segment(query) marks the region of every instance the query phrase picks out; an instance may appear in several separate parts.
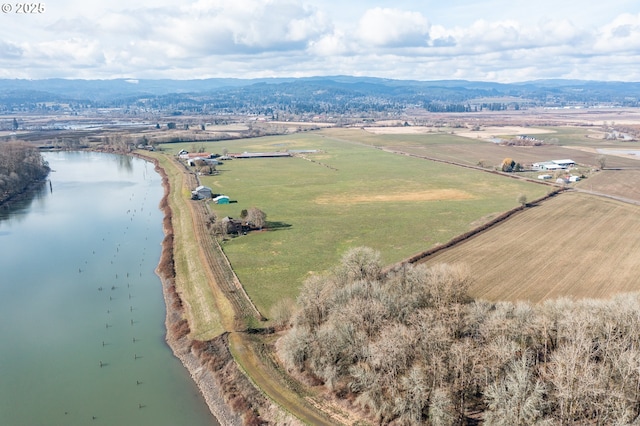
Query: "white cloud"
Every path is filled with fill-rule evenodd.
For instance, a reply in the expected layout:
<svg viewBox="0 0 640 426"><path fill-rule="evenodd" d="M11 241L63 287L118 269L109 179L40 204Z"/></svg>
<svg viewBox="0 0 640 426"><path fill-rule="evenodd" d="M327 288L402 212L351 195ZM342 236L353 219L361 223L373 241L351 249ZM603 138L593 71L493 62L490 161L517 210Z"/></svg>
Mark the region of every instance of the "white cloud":
<svg viewBox="0 0 640 426"><path fill-rule="evenodd" d="M526 9L506 0L439 2L417 2L410 0L235 0L187 0L179 5L170 0L140 0L133 5L129 0L115 0L87 5L79 0L60 0L40 16L4 17L0 30L0 56L3 62L0 77L62 77L108 78L123 76L137 78L177 78L291 76L344 74L417 79L457 78L485 80L515 81L538 78L563 78L640 79L638 60L640 53L640 2L628 0L610 0L605 4L582 3L578 10L570 0L540 0Z"/></svg>
<svg viewBox="0 0 640 426"><path fill-rule="evenodd" d="M418 46L425 45L429 37L429 29L430 25L427 19L421 13L395 9L383 8L378 7L366 11L359 22L357 33L358 38L366 45L394 47L401 46Z"/></svg>
<svg viewBox="0 0 640 426"><path fill-rule="evenodd" d="M346 54L351 50L348 46L346 37L341 31L337 31L330 34L326 34L317 40L310 41L308 51L311 55L317 55L325 57L334 56L338 56Z"/></svg>
<svg viewBox="0 0 640 426"><path fill-rule="evenodd" d="M640 14L635 15L629 14L622 14L615 18L612 22L608 23L601 28L598 35L597 40L594 46L595 51L601 54L611 52L619 53L622 52L637 52L640 48Z"/></svg>

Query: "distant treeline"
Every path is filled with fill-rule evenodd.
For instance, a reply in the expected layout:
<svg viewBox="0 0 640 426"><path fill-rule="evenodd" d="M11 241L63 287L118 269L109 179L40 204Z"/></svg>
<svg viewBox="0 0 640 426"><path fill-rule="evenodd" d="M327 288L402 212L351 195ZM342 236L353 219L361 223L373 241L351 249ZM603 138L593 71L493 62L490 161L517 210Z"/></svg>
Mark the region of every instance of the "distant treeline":
<svg viewBox="0 0 640 426"><path fill-rule="evenodd" d="M460 266L402 267L388 273L382 271L378 253L365 247L350 250L335 269L323 276L312 276L305 282L297 301L297 309L291 318L292 327L280 342L281 355L287 366L314 384L324 384L338 397L365 411L380 424L409 425L424 424L451 425L484 423L494 425L585 425L639 424L640 414L640 293L624 294L609 300L552 300L537 304L472 300L466 293L472 277Z"/></svg>
<svg viewBox="0 0 640 426"><path fill-rule="evenodd" d="M426 102L423 108L430 112L443 112L447 113L458 112L463 113L472 112L487 111L485 110L493 111L520 110L520 104L515 102L509 103L484 103L471 105L469 104L460 104L438 103Z"/></svg>
<svg viewBox="0 0 640 426"><path fill-rule="evenodd" d="M0 144L0 204L12 197L23 192L31 185L35 182L43 180L48 174L50 170L48 165L37 148L29 144L22 142L6 142Z"/></svg>
<svg viewBox="0 0 640 426"><path fill-rule="evenodd" d="M543 80L531 82L506 84L457 80L427 81L394 80L363 77L327 76L322 77L244 80L240 79L172 80L139 80L135 85L123 80L12 80L0 79L0 112L9 113L40 112L65 112L76 114L88 109L115 108L124 113L139 116L158 112L181 114L256 114L282 120L292 115L322 115L337 117L342 115L398 113L423 107L432 112L458 112L465 113L485 110L524 109L532 107L571 107L616 106L635 107L640 105L640 83L567 80ZM16 124L8 119L1 127L10 128Z"/></svg>

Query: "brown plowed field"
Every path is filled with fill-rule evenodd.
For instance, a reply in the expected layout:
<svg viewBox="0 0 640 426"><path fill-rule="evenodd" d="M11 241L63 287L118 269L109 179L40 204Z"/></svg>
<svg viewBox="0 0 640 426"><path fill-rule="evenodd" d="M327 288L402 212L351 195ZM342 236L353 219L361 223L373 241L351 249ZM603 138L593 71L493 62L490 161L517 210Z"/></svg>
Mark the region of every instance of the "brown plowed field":
<svg viewBox="0 0 640 426"><path fill-rule="evenodd" d="M588 191L593 191L621 197L633 200L640 202L640 170L604 170L589 177L588 179L580 181L575 187Z"/></svg>
<svg viewBox="0 0 640 426"><path fill-rule="evenodd" d="M640 207L612 200L579 193L565 193L552 198L538 206L527 209L505 222L450 249L438 253L421 261L426 264L443 263L467 263L475 279L470 291L472 297L493 300L529 300L533 302L564 296L600 298L623 292L639 291L640 285Z"/></svg>

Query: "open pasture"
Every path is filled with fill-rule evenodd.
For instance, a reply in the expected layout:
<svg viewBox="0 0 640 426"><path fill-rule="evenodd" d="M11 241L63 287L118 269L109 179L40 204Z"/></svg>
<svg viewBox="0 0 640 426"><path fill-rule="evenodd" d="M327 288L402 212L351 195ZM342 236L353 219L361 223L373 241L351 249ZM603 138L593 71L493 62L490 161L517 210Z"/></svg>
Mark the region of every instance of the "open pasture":
<svg viewBox="0 0 640 426"><path fill-rule="evenodd" d="M377 147L390 149L396 151L474 166L482 162L487 167L499 166L505 157L511 158L515 161L524 165L555 159L570 158L580 164L597 167L598 163L597 159L601 154L597 151L596 147L617 147L624 146L630 149L630 143L598 140L589 140L584 137L585 129L576 127L554 127L546 130L554 132L543 136L558 138L558 144L526 147L514 146L504 146L479 138L475 139L447 133L399 134L375 134L364 130L348 129L327 129L321 133L340 140L362 143ZM610 155L606 155L608 168L640 168L640 162L636 159ZM505 132L512 127L504 127L505 133L496 135L505 137L510 134ZM537 129L531 128L533 133Z"/></svg>
<svg viewBox="0 0 640 426"><path fill-rule="evenodd" d="M369 246L381 252L385 263L394 263L467 231L489 217L517 206L517 195L523 193L531 200L548 192L547 186L518 181L487 173L390 153L375 149L360 142L330 137L323 132L285 136L205 143L205 148L211 152L219 152L226 147L230 152L294 150L308 149L320 152L288 158L258 158L227 161L218 168L220 175L201 177L201 182L217 193L224 193L237 202L226 205L211 205L218 217L239 217L241 210L256 206L267 214L267 230L231 239L223 244L223 248L246 290L262 312L268 314L270 305L284 297L296 298L299 286L309 274L323 271L333 266L347 249L356 246ZM176 152L181 148L180 143L164 146Z"/></svg>
<svg viewBox="0 0 640 426"><path fill-rule="evenodd" d="M476 131L469 131L468 129L462 130L455 130L454 134L468 138L488 140L501 135L515 136L518 135L534 135L540 139L553 137L555 130L548 128L539 128L520 126L487 126L485 127L480 127L480 129Z"/></svg>
<svg viewBox="0 0 640 426"><path fill-rule="evenodd" d="M530 147L504 146L488 142L479 142L473 145L447 144L430 145L426 144L418 145L411 147L389 147L392 149L418 155L431 157L463 164L476 165L481 161L488 167L499 166L505 158L510 158L526 167L535 162L569 158L580 164L593 167L598 167L598 158L601 154L597 152L577 149L570 149L562 146L548 145ZM606 155L606 161L607 167L618 168L640 168L640 161L611 155Z"/></svg>
<svg viewBox="0 0 640 426"><path fill-rule="evenodd" d="M579 298L603 298L619 293L640 290L640 258L637 254L640 249L640 207L612 200L579 193L564 193L514 216L507 221L452 248L443 251L421 261L429 265L437 263L464 263L468 265L475 280L470 292L473 297L494 300L528 300L534 302L565 296Z"/></svg>

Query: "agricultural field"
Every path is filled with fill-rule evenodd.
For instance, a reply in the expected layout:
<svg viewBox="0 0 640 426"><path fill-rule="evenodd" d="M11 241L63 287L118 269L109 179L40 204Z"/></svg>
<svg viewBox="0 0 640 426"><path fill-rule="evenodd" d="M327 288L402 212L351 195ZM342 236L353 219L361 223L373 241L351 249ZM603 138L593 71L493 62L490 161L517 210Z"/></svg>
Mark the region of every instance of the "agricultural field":
<svg viewBox="0 0 640 426"><path fill-rule="evenodd" d="M536 162L557 159L571 158L578 163L594 167L598 166L597 158L602 155L597 148L623 148L640 147L640 142L605 141L601 139L593 139L585 137L587 129L572 126L543 128L544 133L539 133L537 128L531 128L531 134L544 140L557 139L556 144L536 146L503 146L489 141L484 138L470 138L442 130L424 133L407 133L395 134L392 127L386 135L379 130L375 133L364 130L359 134L343 129L327 129L322 133L341 139L360 142L397 151L473 166L483 163L487 168L500 165L504 158L511 158L515 161L526 166ZM616 168L640 168L640 160L611 155L606 155L607 167ZM508 126L503 128L493 128L496 137L506 138L523 132L522 128Z"/></svg>
<svg viewBox="0 0 640 426"><path fill-rule="evenodd" d="M602 298L625 292L639 291L640 259L637 254L640 249L640 207L612 200L579 193L572 192L561 194L516 215L507 221L452 248L420 261L428 265L439 263L466 263L476 280L471 289L472 297L495 301L504 300L512 301L523 300L534 302L565 296L576 298Z"/></svg>
<svg viewBox="0 0 640 426"><path fill-rule="evenodd" d="M276 151L306 149L320 151L291 158L235 159L218 166L219 175L202 177L200 182L238 202L227 205L211 205L218 217L239 217L242 208L258 207L267 214L267 230L230 239L223 243L223 248L245 288L260 310L266 314L275 302L286 297L295 298L302 283L308 275L326 270L335 264L347 249L357 246L369 246L381 252L385 263L391 264L459 235L503 212L517 206L517 195L525 193L530 200L545 195L549 190L548 186L501 177L493 174L385 152L366 145L355 136L349 140L323 132L219 142L203 143L208 152ZM188 144L171 144L163 147L176 153ZM351 133L362 134L361 130L355 129Z"/></svg>
<svg viewBox="0 0 640 426"><path fill-rule="evenodd" d="M586 190L607 194L612 196L625 198L640 203L640 169L636 169L610 170L606 169L593 175L588 179L578 182L575 187Z"/></svg>

